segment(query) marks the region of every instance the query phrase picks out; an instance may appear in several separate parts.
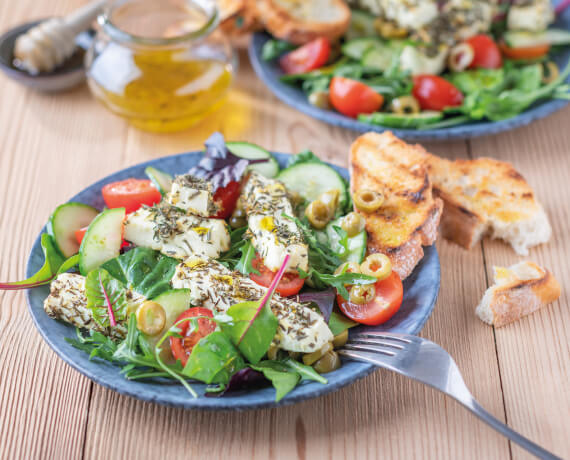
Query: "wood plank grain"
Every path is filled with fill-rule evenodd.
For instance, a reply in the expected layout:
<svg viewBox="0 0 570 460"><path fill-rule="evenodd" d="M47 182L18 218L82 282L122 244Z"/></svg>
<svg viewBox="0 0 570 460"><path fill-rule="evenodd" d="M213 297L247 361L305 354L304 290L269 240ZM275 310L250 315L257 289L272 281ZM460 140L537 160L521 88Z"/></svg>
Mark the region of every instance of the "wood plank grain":
<svg viewBox="0 0 570 460"><path fill-rule="evenodd" d="M490 155L512 163L534 188L548 215L553 228L553 235L550 243L531 249L529 257L519 257L503 242L485 240L484 249L489 279L492 280L492 265L508 266L521 260L531 260L551 270L562 285L562 295L559 301L515 323L495 330L508 421L513 428L564 458L570 457L570 442L566 433L570 411L570 390L568 386L570 371L570 304L567 288L570 284L570 268L568 262L570 251L570 227L568 175L570 171L570 133L568 129L570 106L549 118L500 136L471 141L474 156ZM519 447L513 447L514 458L527 457Z"/></svg>
<svg viewBox="0 0 570 460"><path fill-rule="evenodd" d="M476 420L457 405L431 390L384 371L380 371L334 394L290 407L241 413L209 413L172 409L144 403L119 395L95 385L91 405L85 452L87 458L121 458L135 455L142 459L167 454L172 457L209 458L344 458L348 456L399 458L468 458L508 456L507 442ZM278 151L296 151L309 148L323 158L346 167L348 147L357 134L321 124L277 102L253 76L246 62L242 62L239 79L226 107L194 129L165 139L130 129L126 152L128 164L167 154L199 148L211 131L219 128L228 138L248 140ZM485 283L481 251L466 252L444 242L439 245L444 264L442 268L442 290L435 313L423 333L450 350L463 371L467 382L484 405L500 418L504 415L493 336L489 329L473 320L471 309ZM431 146L439 154L466 156L465 142Z"/></svg>

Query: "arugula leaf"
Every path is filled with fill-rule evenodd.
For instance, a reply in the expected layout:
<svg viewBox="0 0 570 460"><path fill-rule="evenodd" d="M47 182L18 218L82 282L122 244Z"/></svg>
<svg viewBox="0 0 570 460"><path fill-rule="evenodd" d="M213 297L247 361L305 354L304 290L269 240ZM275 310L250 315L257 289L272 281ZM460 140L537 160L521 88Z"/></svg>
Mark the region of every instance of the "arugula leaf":
<svg viewBox="0 0 570 460"><path fill-rule="evenodd" d="M218 383L227 384L234 373L245 367L245 362L227 335L220 331L215 331L200 340L194 347L186 365L182 371L185 376L197 379L208 384L213 383Z"/></svg>
<svg viewBox="0 0 570 460"><path fill-rule="evenodd" d="M494 91L502 87L505 77L505 72L503 68L497 69L484 69L470 70L452 73L448 76L448 80L462 92L466 95L484 89Z"/></svg>
<svg viewBox="0 0 570 460"><path fill-rule="evenodd" d="M290 358L289 358L282 362L287 367L292 370L296 372L300 375L302 380L310 380L325 384L328 382L326 378L323 377L319 374L311 367Z"/></svg>
<svg viewBox="0 0 570 460"><path fill-rule="evenodd" d="M222 330L232 341L249 362L256 364L265 355L271 344L276 333L278 325L278 321L269 306L269 302L266 302L259 312L260 303L257 301L248 301L234 305L228 309L226 313L233 318L232 323L221 323Z"/></svg>
<svg viewBox="0 0 570 460"><path fill-rule="evenodd" d="M283 54L294 49L295 45L283 40L269 39L264 45L261 52L261 56L264 61L270 61L275 59L279 57Z"/></svg>
<svg viewBox="0 0 570 460"><path fill-rule="evenodd" d="M27 289L47 284L52 280L60 273L68 270L78 264L78 256L75 255L66 260L55 246L53 238L48 233L42 234L40 242L44 256L44 264L37 272L28 279L16 282L12 282L0 283L0 289L7 290Z"/></svg>
<svg viewBox="0 0 570 460"><path fill-rule="evenodd" d="M287 167L290 167L297 164L304 163L323 163L323 161L310 150L305 150L294 155L289 156Z"/></svg>
<svg viewBox="0 0 570 460"><path fill-rule="evenodd" d="M113 277L128 287L134 290L149 299L156 297L167 290L171 289L170 282L175 272L176 265L179 264L177 260L166 256L157 251L147 248L137 247L117 257L104 263L101 267L106 270Z"/></svg>
<svg viewBox="0 0 570 460"><path fill-rule="evenodd" d="M250 365L251 368L262 373L272 384L276 390L276 401L280 401L284 396L295 388L301 377L298 373L280 362L267 360L261 362L256 365Z"/></svg>
<svg viewBox="0 0 570 460"><path fill-rule="evenodd" d="M375 277L359 273L342 272L336 275L334 274L327 274L321 273L310 267L308 272L298 269L300 278L306 278L310 277L317 287L328 286L335 288L337 291L343 298L348 299L349 295L345 285L352 285L356 284L361 285L372 284L377 281Z"/></svg>
<svg viewBox="0 0 570 460"><path fill-rule="evenodd" d="M103 267L90 271L86 278L85 284L87 303L87 307L92 313L93 317L97 323L103 327L115 326L119 322L123 322L127 316L127 307L126 288L121 282L114 278Z"/></svg>
<svg viewBox="0 0 570 460"><path fill-rule="evenodd" d="M251 262L255 259L256 255L255 249L248 239L245 244L241 245L239 249L241 253L241 257L235 266L235 270L236 270L247 276L251 273L260 274L260 272L252 266Z"/></svg>
<svg viewBox="0 0 570 460"><path fill-rule="evenodd" d="M338 312L333 310L329 319L328 324L329 328L334 336L336 336L346 330L359 324L351 320Z"/></svg>

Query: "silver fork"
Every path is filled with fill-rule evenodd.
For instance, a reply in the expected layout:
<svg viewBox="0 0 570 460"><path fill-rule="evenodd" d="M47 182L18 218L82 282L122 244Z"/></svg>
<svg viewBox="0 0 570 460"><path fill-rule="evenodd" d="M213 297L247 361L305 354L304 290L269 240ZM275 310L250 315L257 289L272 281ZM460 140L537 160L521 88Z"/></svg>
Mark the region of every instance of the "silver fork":
<svg viewBox="0 0 570 460"><path fill-rule="evenodd" d="M486 411L473 397L468 389L456 364L449 354L442 348L433 342L413 335L377 332L358 332L350 335L350 341L337 352L345 357L356 360L368 362L401 374L430 386L453 398L490 426L537 457L543 459L559 459L559 458L511 429Z"/></svg>

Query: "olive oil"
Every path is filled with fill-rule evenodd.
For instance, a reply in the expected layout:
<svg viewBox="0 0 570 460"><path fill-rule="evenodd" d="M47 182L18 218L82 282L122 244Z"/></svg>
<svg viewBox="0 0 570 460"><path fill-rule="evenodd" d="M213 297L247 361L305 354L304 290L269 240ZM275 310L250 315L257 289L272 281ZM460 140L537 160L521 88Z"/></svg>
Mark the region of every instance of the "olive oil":
<svg viewBox="0 0 570 460"><path fill-rule="evenodd" d="M212 58L199 56L188 48L174 49L147 49L127 48L115 43L109 43L93 60L89 73L89 84L94 94L114 112L126 118L135 126L141 129L157 132L170 132L185 129L196 123L222 103L232 79L231 64Z"/></svg>

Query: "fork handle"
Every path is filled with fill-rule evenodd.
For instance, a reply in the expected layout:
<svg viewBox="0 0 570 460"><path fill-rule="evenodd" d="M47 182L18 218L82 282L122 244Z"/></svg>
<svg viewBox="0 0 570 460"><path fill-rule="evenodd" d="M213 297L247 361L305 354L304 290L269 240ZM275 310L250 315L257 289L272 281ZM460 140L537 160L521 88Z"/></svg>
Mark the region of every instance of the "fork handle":
<svg viewBox="0 0 570 460"><path fill-rule="evenodd" d="M500 421L484 409L472 396L464 401L448 393L480 419L497 431L532 454L541 459L556 460L561 460L561 459L518 433Z"/></svg>

